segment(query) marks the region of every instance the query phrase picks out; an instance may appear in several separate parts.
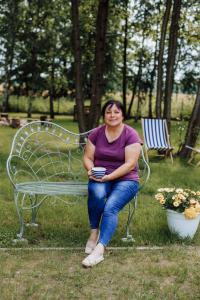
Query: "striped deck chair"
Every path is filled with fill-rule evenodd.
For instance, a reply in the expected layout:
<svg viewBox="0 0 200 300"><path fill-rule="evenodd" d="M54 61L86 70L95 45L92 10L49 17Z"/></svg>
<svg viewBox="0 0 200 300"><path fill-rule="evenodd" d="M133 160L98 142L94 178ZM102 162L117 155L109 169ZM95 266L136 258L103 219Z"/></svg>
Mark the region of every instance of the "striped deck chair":
<svg viewBox="0 0 200 300"><path fill-rule="evenodd" d="M148 150L164 150L166 154L170 153L170 157L173 164L173 159L172 152L173 148L171 146L169 137L167 124L166 119L153 119L143 118L142 121L142 125L144 141L147 162L148 160Z"/></svg>

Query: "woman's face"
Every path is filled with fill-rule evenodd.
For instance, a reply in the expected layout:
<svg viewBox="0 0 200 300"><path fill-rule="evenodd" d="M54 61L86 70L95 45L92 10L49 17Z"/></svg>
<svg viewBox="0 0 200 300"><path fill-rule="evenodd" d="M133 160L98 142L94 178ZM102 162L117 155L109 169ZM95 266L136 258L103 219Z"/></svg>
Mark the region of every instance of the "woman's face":
<svg viewBox="0 0 200 300"><path fill-rule="evenodd" d="M111 105L106 108L104 117L104 121L106 125L111 126L117 126L121 124L124 118L123 117L122 111L114 104L114 105L111 106Z"/></svg>

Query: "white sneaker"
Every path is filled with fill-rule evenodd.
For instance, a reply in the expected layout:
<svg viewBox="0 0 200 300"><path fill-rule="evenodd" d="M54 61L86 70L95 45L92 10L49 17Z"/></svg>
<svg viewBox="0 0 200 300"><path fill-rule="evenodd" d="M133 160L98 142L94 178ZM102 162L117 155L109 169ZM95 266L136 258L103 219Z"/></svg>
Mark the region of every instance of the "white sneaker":
<svg viewBox="0 0 200 300"><path fill-rule="evenodd" d="M96 247L97 243L96 241L96 243L89 241L86 243L85 249L85 253L87 254L91 254L95 247Z"/></svg>
<svg viewBox="0 0 200 300"><path fill-rule="evenodd" d="M99 238L99 233L96 241L97 242L95 242L88 240L85 247L85 253L87 254L91 254L95 248L98 242Z"/></svg>
<svg viewBox="0 0 200 300"><path fill-rule="evenodd" d="M82 265L85 267L92 267L103 261L104 259L103 255L97 255L99 256L91 254L85 258L82 262Z"/></svg>

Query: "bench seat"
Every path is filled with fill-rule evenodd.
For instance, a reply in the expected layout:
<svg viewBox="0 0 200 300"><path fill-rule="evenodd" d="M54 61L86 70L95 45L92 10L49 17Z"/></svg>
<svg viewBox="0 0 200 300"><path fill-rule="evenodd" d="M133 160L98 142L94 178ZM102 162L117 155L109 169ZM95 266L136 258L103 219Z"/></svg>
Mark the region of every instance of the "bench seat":
<svg viewBox="0 0 200 300"><path fill-rule="evenodd" d="M48 182L36 181L34 182L28 182L16 184L16 191L21 193L33 195L39 194L42 195L80 195L82 196L87 195L87 183L85 182L75 182L71 181L67 182Z"/></svg>

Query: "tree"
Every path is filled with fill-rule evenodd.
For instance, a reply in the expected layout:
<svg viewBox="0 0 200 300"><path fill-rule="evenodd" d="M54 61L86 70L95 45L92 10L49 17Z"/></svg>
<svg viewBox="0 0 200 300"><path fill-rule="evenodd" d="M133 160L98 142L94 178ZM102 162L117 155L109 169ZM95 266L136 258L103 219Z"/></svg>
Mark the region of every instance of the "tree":
<svg viewBox="0 0 200 300"><path fill-rule="evenodd" d="M73 51L74 55L75 75L75 86L77 113L79 129L79 132L85 132L86 130L85 122L84 109L84 104L82 92L82 80L81 59L81 51L80 36L79 15L79 0L71 0L72 11L72 15L73 35Z"/></svg>
<svg viewBox="0 0 200 300"><path fill-rule="evenodd" d="M152 118L153 116L153 105L152 101L153 97L153 93L155 84L155 79L157 66L157 62L158 46L159 38L158 40L159 32L159 28L160 20L157 16L157 20L155 36L155 48L153 56L153 66L151 71L150 72L149 89L149 95L148 112L148 118ZM158 3L157 6L157 12L160 12L160 3Z"/></svg>
<svg viewBox="0 0 200 300"><path fill-rule="evenodd" d="M178 154L180 157L185 158L191 155L191 149L186 148L185 146L188 145L194 148L199 134L200 132L200 80L198 83L198 89L195 102L191 116L189 121L187 130L184 143L183 144L181 149Z"/></svg>
<svg viewBox="0 0 200 300"><path fill-rule="evenodd" d="M46 88L49 90L50 116L52 118L54 118L54 104L55 100L58 100L58 113L59 111L59 98L62 96L66 96L69 88L69 84L72 80L72 75L67 70L67 62L71 56L71 41L70 37L71 29L70 15L71 17L70 4L66 1L63 6L63 0L58 0L55 2L51 2L44 7L46 17L44 21L44 26L43 30L44 34L45 44L44 48L45 52L43 55L44 62L43 65L43 73L45 73ZM73 62L70 63L68 67L70 69Z"/></svg>
<svg viewBox="0 0 200 300"><path fill-rule="evenodd" d="M43 29L45 17L46 17L44 13L42 13L45 6L45 2L42 3L38 2L35 3L31 1L27 2L26 10L24 16L24 20L23 27L21 31L19 36L21 43L21 51L19 55L20 63L18 67L19 75L25 84L28 96L28 100L27 117L31 119L32 111L32 104L37 92L41 86L42 79L41 74L43 70L44 57L43 50L43 46L46 42L45 35L43 35Z"/></svg>
<svg viewBox="0 0 200 300"><path fill-rule="evenodd" d="M123 58L123 81L122 85L123 95L123 104L125 112L125 116L124 116L126 119L126 109L127 103L126 99L127 87L127 55L128 37L127 39L128 31L128 0L125 0L125 20L124 33Z"/></svg>
<svg viewBox="0 0 200 300"><path fill-rule="evenodd" d="M174 79L174 69L176 58L177 46L178 34L179 26L179 22L181 10L181 1L183 0L174 0L173 7L171 22L169 38L168 53L167 63L166 78L165 88L164 105L164 110L163 117L166 118L168 125L169 131L170 129L171 109L171 99L173 87Z"/></svg>
<svg viewBox="0 0 200 300"><path fill-rule="evenodd" d="M163 63L164 53L165 41L166 37L167 27L169 20L172 3L172 0L166 0L165 9L165 11L162 22L161 33L159 44L158 64L157 79L156 99L156 116L157 118L161 118L161 103L162 99L163 83Z"/></svg>
<svg viewBox="0 0 200 300"><path fill-rule="evenodd" d="M15 53L17 31L19 27L19 11L20 11L19 7L21 0L15 1L2 1L1 5L1 9L3 13L1 17L1 27L0 32L3 44L3 48L0 55L4 57L3 70L4 68L4 79L3 77L4 85L4 94L2 107L2 111L5 112L9 111L9 98L10 94L11 80L13 73L13 65Z"/></svg>
<svg viewBox="0 0 200 300"><path fill-rule="evenodd" d="M141 114L141 106L142 102L146 99L147 92L150 85L149 73L151 72L153 63L150 62L153 61L154 46L154 35L155 27L152 25L154 20L157 19L157 10L155 7L155 2L149 1L134 1L134 6L131 8L134 9L134 16L130 17L131 21L131 25L130 28L132 32L132 36L129 37L129 48L131 48L131 59L132 57L131 67L129 64L129 69L133 68L132 69L132 81L129 87L132 91L132 95L127 112L127 118L131 118L132 107L134 102L137 96L137 106L135 118L135 121L137 121ZM154 81L154 76L152 76L152 77Z"/></svg>
<svg viewBox="0 0 200 300"><path fill-rule="evenodd" d="M99 0L96 27L96 38L94 68L93 72L92 85L91 106L91 110L89 118L89 128L93 128L97 126L100 118L100 107L102 94L103 84L103 76L105 64L105 58L106 38L107 22L108 16L109 0Z"/></svg>

